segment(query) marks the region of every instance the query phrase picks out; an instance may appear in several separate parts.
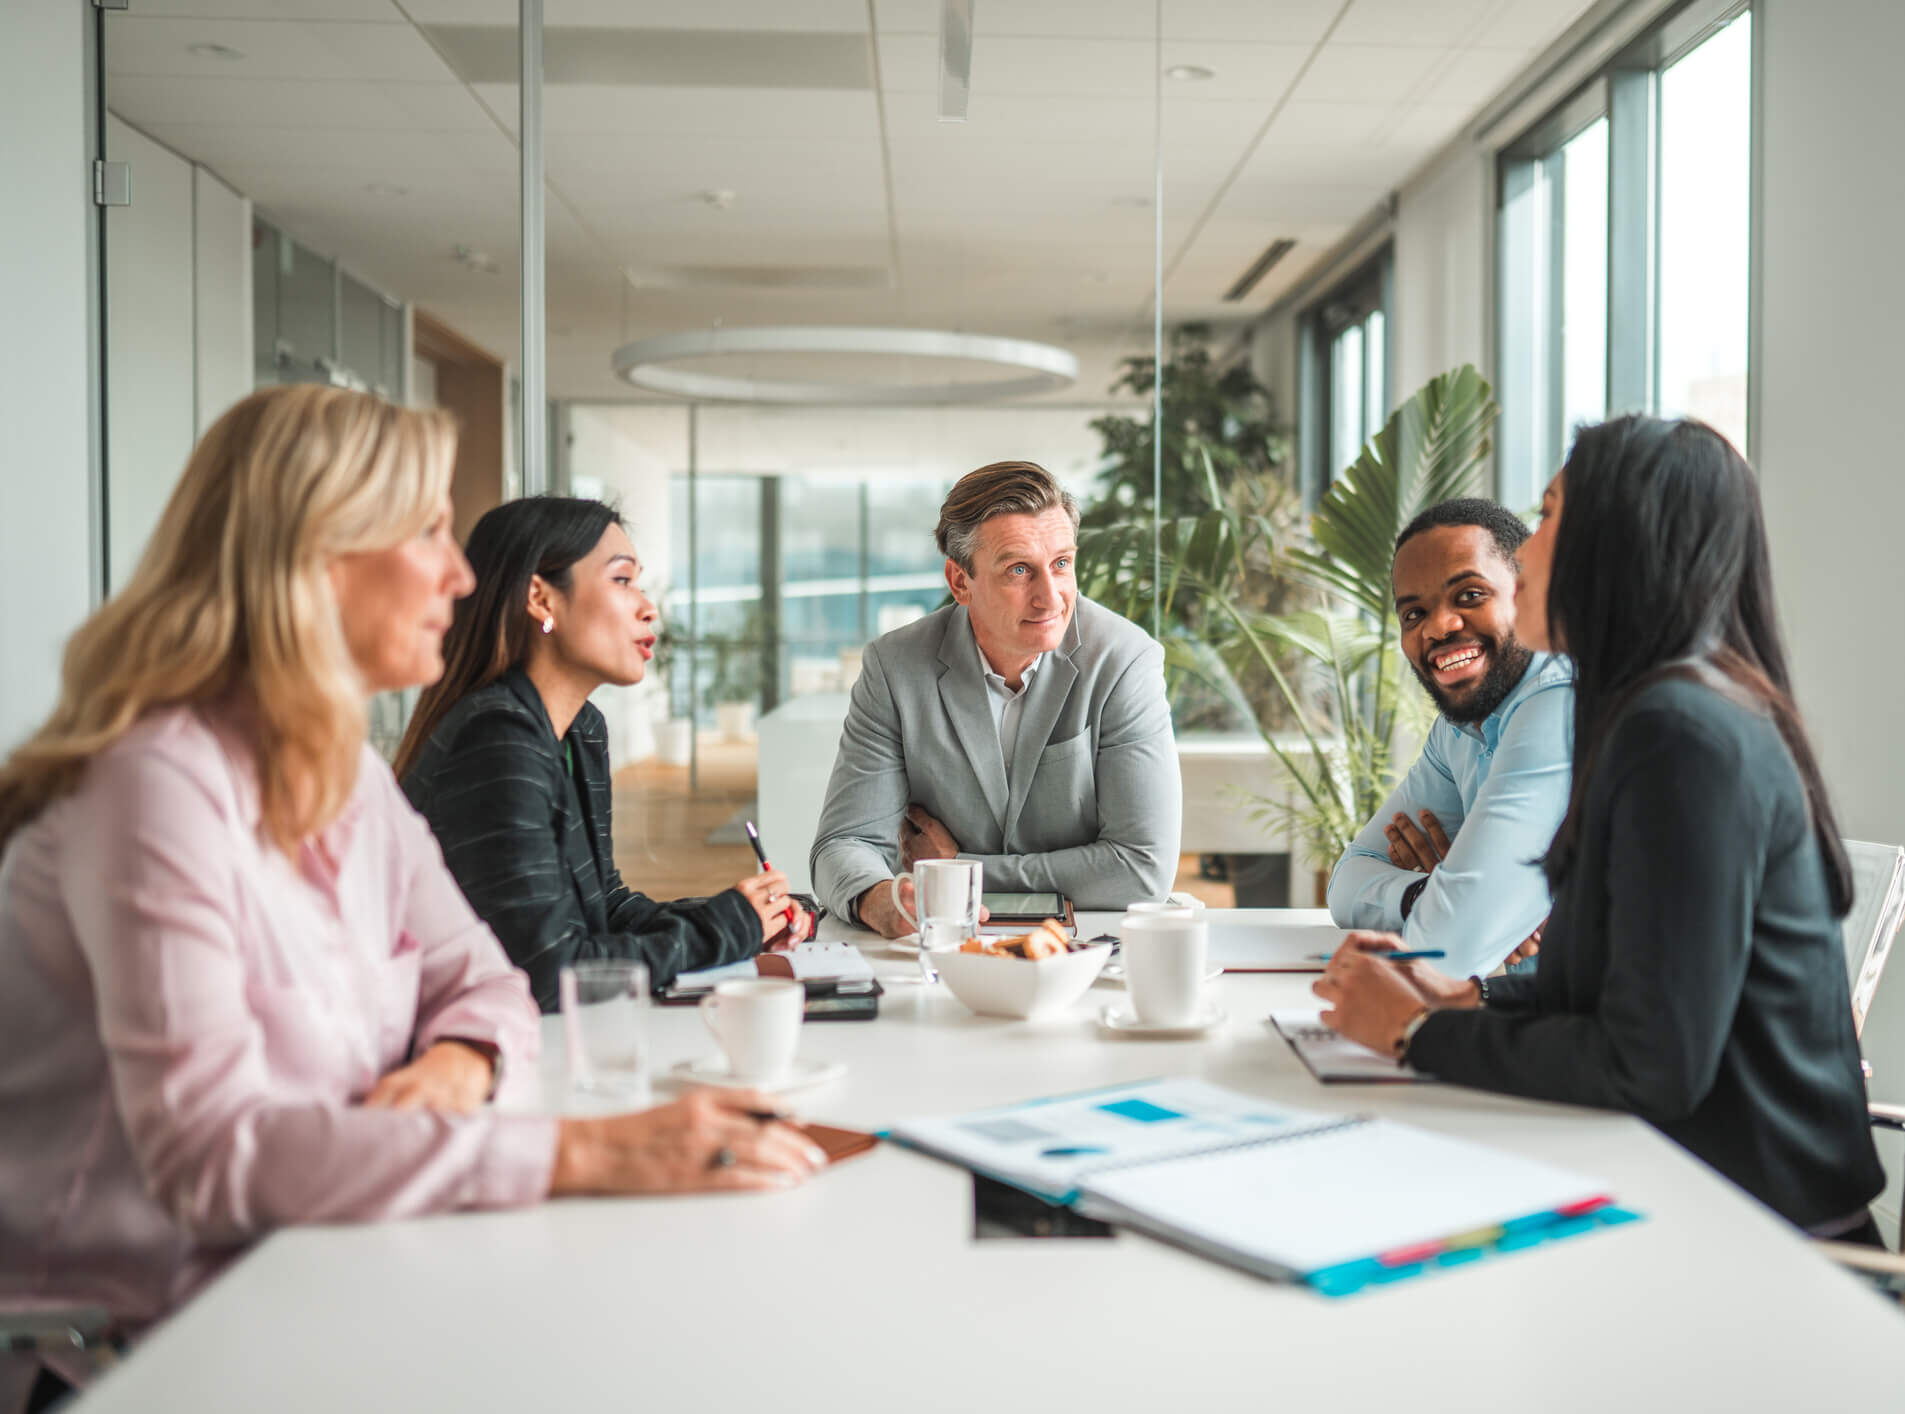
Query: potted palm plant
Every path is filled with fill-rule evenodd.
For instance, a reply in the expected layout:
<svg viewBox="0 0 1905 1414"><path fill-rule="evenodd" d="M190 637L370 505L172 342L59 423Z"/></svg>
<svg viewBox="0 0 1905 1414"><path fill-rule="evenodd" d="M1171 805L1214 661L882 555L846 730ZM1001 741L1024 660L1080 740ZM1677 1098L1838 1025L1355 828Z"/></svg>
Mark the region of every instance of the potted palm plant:
<svg viewBox="0 0 1905 1414"><path fill-rule="evenodd" d="M1219 696L1259 731L1289 789L1283 798L1252 797L1253 813L1298 835L1313 861L1334 861L1395 784L1394 749L1399 730L1426 722L1427 702L1411 689L1392 601L1390 572L1395 537L1422 508L1479 490L1498 408L1487 381L1467 365L1433 379L1402 404L1324 495L1303 539L1282 530L1273 515L1242 513L1222 495L1215 467L1206 460L1209 510L1159 523L1155 574L1151 523L1114 525L1080 536L1081 589L1144 624L1156 609L1173 685L1191 680ZM1267 575L1309 602L1290 607L1267 603L1260 584ZM1269 707L1245 692L1243 683L1269 684Z"/></svg>

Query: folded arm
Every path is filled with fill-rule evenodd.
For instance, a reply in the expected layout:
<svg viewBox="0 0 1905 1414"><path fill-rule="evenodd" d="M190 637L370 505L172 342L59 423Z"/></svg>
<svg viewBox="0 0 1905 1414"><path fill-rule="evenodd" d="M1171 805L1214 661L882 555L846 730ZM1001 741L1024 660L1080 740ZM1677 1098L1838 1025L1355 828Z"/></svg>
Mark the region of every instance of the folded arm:
<svg viewBox="0 0 1905 1414"><path fill-rule="evenodd" d="M298 1043L291 1026L317 1027L298 989L251 976L238 938L245 914L227 844L235 829L220 801L191 768L150 752L98 758L76 800L75 835L92 846L61 861L61 889L96 988L99 1023L120 1113L151 1192L179 1223L204 1243L238 1243L281 1224L400 1217L458 1208L511 1206L536 1201L548 1192L555 1152L555 1120L486 1110L470 1115L374 1108L284 1085L266 1058ZM432 1022L477 1028L511 1046L520 1044L525 1009L519 986L496 975L492 958L455 959L452 939L433 938L424 963ZM273 1030L272 1001L296 1016L280 1015Z"/></svg>
<svg viewBox="0 0 1905 1414"><path fill-rule="evenodd" d="M831 913L856 920L855 902L868 889L893 877L897 868L900 825L911 799L897 709L876 644L868 646L851 698L810 857L810 870L816 895Z"/></svg>
<svg viewBox="0 0 1905 1414"><path fill-rule="evenodd" d="M1099 834L1091 843L1039 853L960 856L982 862L988 888L1064 892L1080 907L1120 908L1134 901L1163 899L1175 880L1181 836L1182 783L1162 671L1163 649L1152 643L1123 673L1106 698L1099 724L1093 777Z"/></svg>
<svg viewBox="0 0 1905 1414"><path fill-rule="evenodd" d="M1392 864L1385 829L1398 813L1417 818L1423 809L1434 813L1444 828L1459 836L1464 822L1464 808L1454 777L1439 748L1438 734L1449 729L1438 723L1408 773L1384 802L1378 813L1362 828L1332 872L1327 891L1327 903L1334 922L1343 928L1396 932L1403 931L1402 896L1411 885L1423 881L1424 874Z"/></svg>

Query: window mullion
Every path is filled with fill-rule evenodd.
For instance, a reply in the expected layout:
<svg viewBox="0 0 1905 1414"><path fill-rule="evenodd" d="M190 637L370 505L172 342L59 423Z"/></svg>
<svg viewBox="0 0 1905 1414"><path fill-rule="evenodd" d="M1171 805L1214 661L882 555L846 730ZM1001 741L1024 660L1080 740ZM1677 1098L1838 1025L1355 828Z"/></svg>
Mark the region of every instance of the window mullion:
<svg viewBox="0 0 1905 1414"><path fill-rule="evenodd" d="M1653 411L1657 401L1658 300L1658 74L1650 69L1623 69L1612 75L1609 130L1608 415Z"/></svg>

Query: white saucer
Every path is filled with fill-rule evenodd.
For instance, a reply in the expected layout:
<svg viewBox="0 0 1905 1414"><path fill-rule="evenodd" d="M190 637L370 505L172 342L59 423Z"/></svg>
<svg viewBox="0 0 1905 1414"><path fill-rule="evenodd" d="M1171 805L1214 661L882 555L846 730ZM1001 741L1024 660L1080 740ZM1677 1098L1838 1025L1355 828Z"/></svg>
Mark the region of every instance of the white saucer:
<svg viewBox="0 0 1905 1414"><path fill-rule="evenodd" d="M1122 963L1115 958L1107 963L1099 975L1100 979L1123 985L1126 980ZM1210 965L1204 976L1205 982L1213 982L1220 978L1224 971L1221 965Z"/></svg>
<svg viewBox="0 0 1905 1414"><path fill-rule="evenodd" d="M1215 1001L1208 1001L1202 1017L1189 1023L1172 1025L1141 1022L1135 1013L1117 1004L1107 1004L1101 1009L1098 1020L1101 1027L1116 1034L1158 1039L1181 1039L1198 1037L1225 1023L1228 1019L1228 1012Z"/></svg>
<svg viewBox="0 0 1905 1414"><path fill-rule="evenodd" d="M678 1079L696 1084L728 1088L754 1089L777 1094L810 1088L834 1079L846 1072L844 1062L796 1058L789 1075L777 1084L764 1084L735 1077L730 1071L725 1058L717 1055L682 1061L672 1067L670 1073Z"/></svg>

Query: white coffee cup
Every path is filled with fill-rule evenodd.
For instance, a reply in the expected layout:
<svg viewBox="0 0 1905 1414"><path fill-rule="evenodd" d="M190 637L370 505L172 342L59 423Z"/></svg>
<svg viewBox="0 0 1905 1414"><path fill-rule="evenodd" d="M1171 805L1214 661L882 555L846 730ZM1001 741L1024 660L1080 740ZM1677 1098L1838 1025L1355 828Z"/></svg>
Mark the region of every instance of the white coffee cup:
<svg viewBox="0 0 1905 1414"><path fill-rule="evenodd" d="M1124 916L1128 918L1134 916L1175 916L1188 918L1195 917L1198 908L1195 900L1185 901L1168 899L1161 901L1141 901L1128 904Z"/></svg>
<svg viewBox="0 0 1905 1414"><path fill-rule="evenodd" d="M727 1057L730 1075L737 1080L756 1085L774 1085L787 1080L798 1047L805 1006L805 989L799 982L787 979L759 978L722 981L700 1004L701 1017Z"/></svg>
<svg viewBox="0 0 1905 1414"><path fill-rule="evenodd" d="M1139 1022L1169 1026L1188 1025L1200 1019L1204 1008L1204 981L1208 952L1208 924L1201 918L1181 912L1127 913L1121 922L1121 953L1128 995Z"/></svg>

